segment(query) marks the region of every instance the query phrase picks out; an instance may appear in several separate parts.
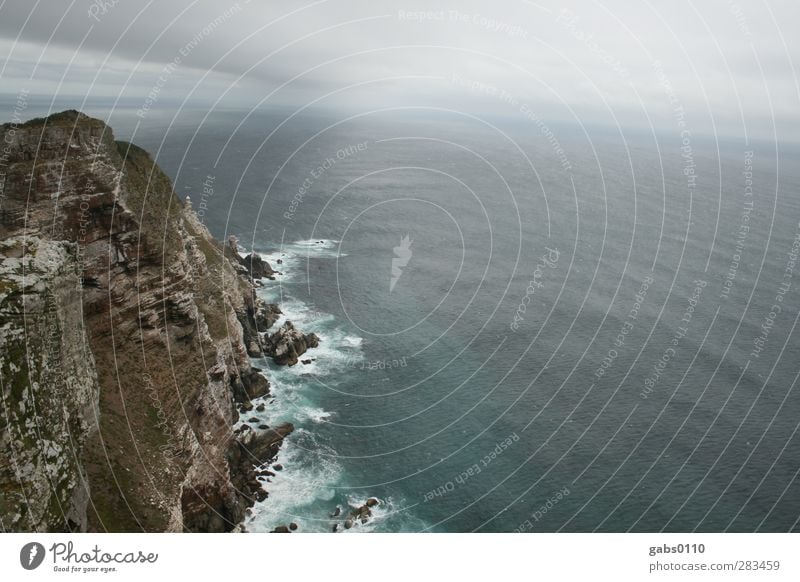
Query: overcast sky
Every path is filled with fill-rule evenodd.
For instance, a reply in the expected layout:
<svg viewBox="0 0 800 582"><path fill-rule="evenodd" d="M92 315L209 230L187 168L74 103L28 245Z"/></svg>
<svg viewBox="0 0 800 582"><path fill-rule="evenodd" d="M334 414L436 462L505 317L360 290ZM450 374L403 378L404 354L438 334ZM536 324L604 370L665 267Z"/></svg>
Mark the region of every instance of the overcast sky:
<svg viewBox="0 0 800 582"><path fill-rule="evenodd" d="M76 0L7 0L0 4L0 93L4 94L0 115L7 121L19 91L42 97L119 98L129 106L163 111L183 102L194 108L219 100L222 107L298 106L314 101L321 106L364 110L411 105L452 108L478 114L519 117L524 107L547 120L674 129L682 106L688 126L698 133L713 131L761 138L800 139L800 93L794 65L798 64L800 4L797 0L603 1L506 0L406 1L346 0L307 2L291 0L190 1Z"/></svg>

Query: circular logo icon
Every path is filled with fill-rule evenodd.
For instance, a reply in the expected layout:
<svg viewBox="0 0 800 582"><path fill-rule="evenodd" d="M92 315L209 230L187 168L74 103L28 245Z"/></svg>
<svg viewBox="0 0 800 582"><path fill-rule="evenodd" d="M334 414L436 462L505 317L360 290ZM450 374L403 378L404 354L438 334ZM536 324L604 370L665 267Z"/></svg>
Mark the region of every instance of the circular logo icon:
<svg viewBox="0 0 800 582"><path fill-rule="evenodd" d="M40 566L45 557L45 549L42 544L35 542L24 544L20 552L20 562L23 568L27 570L33 570Z"/></svg>

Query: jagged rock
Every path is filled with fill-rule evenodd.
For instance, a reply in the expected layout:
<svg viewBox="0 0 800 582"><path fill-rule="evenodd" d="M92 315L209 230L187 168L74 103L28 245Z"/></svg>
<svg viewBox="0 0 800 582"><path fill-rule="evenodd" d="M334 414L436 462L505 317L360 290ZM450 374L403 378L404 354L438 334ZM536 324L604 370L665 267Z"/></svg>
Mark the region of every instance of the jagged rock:
<svg viewBox="0 0 800 582"><path fill-rule="evenodd" d="M363 524L367 523L370 517L372 517L372 512L368 504L364 504L364 505L352 510L350 514L353 521L359 521Z"/></svg>
<svg viewBox="0 0 800 582"><path fill-rule="evenodd" d="M248 436L246 440L242 439L239 444L242 457L252 464L257 465L262 465L271 461L274 457L282 440L294 430L292 423L284 423L266 431L257 433L251 430L247 433Z"/></svg>
<svg viewBox="0 0 800 582"><path fill-rule="evenodd" d="M244 265L252 279L259 279L266 278L274 280L274 272L270 265L259 255L255 253L252 253L242 258L242 264Z"/></svg>
<svg viewBox="0 0 800 582"><path fill-rule="evenodd" d="M258 331L263 332L271 328L280 317L283 314L278 305L274 304L268 304L259 299L256 305L256 310L254 316L255 321Z"/></svg>
<svg viewBox="0 0 800 582"><path fill-rule="evenodd" d="M339 506L337 506L334 511L331 515L331 517L338 517L341 513L341 507Z"/></svg>
<svg viewBox="0 0 800 582"><path fill-rule="evenodd" d="M277 454L281 441L293 431L293 425L286 423L262 432L256 432L249 425L245 425L236 433L233 446L228 450L227 461L233 476L232 483L247 500L263 501L268 495L258 480L258 476L275 476L271 471L256 468L271 463Z"/></svg>
<svg viewBox="0 0 800 582"><path fill-rule="evenodd" d="M263 353L260 346L258 342L252 340L248 345L248 350L247 348L248 354L252 357L262 357Z"/></svg>
<svg viewBox="0 0 800 582"><path fill-rule="evenodd" d="M244 369L237 375L237 370L232 368L230 378L231 388L235 401L241 404L249 404L248 410L252 409L252 405L251 400L257 398L268 395L270 386L269 381L264 377L259 368L248 366Z"/></svg>
<svg viewBox="0 0 800 582"><path fill-rule="evenodd" d="M243 310L238 310L237 315L243 330L244 342L247 347L248 355L252 357L262 357L265 348L263 335L279 318L282 313L277 305L267 303L253 294L248 299Z"/></svg>
<svg viewBox="0 0 800 582"><path fill-rule="evenodd" d="M269 337L266 342L266 351L278 365L287 365L292 366L298 363L299 357L301 355L311 348L318 347L319 343L319 338L314 334L305 334L295 328L291 322L287 321L283 327Z"/></svg>

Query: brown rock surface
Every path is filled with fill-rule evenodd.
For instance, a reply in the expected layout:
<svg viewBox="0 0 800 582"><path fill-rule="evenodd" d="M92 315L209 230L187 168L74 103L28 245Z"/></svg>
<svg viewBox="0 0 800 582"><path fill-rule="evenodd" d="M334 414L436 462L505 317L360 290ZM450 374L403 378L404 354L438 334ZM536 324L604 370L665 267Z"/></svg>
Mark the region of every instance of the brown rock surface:
<svg viewBox="0 0 800 582"><path fill-rule="evenodd" d="M0 413L0 518L6 531L108 530L113 531L230 531L255 498L264 495L248 462L274 451L286 433L256 438L253 451L243 447L230 429L237 419L236 402L247 408L250 398L268 394L269 382L250 366L244 329L265 318L246 272L178 199L169 180L142 148L115 140L105 123L71 111L23 124L0 126L5 178L0 209L0 327L3 404Z"/></svg>

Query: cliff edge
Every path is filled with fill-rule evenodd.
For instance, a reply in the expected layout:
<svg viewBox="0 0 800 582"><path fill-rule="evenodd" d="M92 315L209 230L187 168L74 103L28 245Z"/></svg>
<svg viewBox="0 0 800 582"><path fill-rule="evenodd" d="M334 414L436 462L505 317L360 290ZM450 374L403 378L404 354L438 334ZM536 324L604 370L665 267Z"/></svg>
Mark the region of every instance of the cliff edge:
<svg viewBox="0 0 800 582"><path fill-rule="evenodd" d="M145 151L129 143L115 141L109 126L73 110L42 119L0 126L0 446L0 527L6 531L230 531L240 523L248 506L266 495L256 479L255 467L269 461L292 426L234 433L238 410L269 391L268 380L249 364L248 352L258 335L257 315L264 312L241 258L211 236L191 209L181 205L168 178Z"/></svg>

